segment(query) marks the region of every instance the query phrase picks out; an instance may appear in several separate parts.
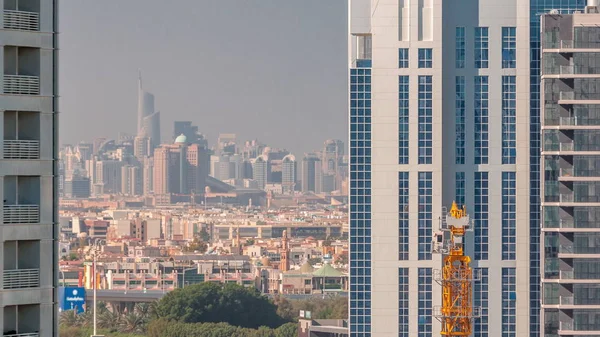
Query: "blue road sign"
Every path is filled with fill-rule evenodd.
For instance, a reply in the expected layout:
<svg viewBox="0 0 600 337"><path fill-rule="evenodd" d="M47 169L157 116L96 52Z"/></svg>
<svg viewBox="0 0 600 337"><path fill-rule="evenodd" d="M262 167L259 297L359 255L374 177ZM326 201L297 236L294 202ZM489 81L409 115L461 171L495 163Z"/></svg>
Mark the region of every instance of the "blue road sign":
<svg viewBox="0 0 600 337"><path fill-rule="evenodd" d="M63 287L59 288L60 306L61 311L74 310L78 313L82 313L84 311L85 299L85 288L81 287Z"/></svg>

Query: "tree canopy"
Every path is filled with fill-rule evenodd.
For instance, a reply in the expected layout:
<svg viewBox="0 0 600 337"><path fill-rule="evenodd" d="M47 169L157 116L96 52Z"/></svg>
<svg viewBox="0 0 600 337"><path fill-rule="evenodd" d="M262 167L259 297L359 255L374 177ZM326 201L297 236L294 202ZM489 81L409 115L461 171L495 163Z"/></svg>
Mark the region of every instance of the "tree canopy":
<svg viewBox="0 0 600 337"><path fill-rule="evenodd" d="M255 329L262 326L277 327L286 322L276 314L277 307L253 288L247 288L234 284L220 284L208 282L192 285L170 292L157 303L155 314L159 318L185 323L214 323L223 322L235 326Z"/></svg>

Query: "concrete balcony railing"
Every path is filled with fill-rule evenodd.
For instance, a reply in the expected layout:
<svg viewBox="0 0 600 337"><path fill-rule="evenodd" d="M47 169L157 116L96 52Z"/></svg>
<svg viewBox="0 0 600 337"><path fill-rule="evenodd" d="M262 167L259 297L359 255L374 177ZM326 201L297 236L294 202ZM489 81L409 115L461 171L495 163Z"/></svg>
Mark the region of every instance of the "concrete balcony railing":
<svg viewBox="0 0 600 337"><path fill-rule="evenodd" d="M39 13L25 11L9 10L5 9L3 15L4 29L22 30L31 31L39 31Z"/></svg>
<svg viewBox="0 0 600 337"><path fill-rule="evenodd" d="M574 249L573 245L560 245L559 249L559 253L566 254L572 254L574 253Z"/></svg>
<svg viewBox="0 0 600 337"><path fill-rule="evenodd" d="M37 140L4 140L3 153L3 159L40 159L40 142Z"/></svg>
<svg viewBox="0 0 600 337"><path fill-rule="evenodd" d="M39 269L17 269L13 270L5 270L3 276L3 289L12 289L31 288L35 288L40 286L40 280Z"/></svg>
<svg viewBox="0 0 600 337"><path fill-rule="evenodd" d="M3 335L5 337L39 337L39 333L35 332L31 332L33 333L22 333Z"/></svg>
<svg viewBox="0 0 600 337"><path fill-rule="evenodd" d="M40 83L39 76L15 75L10 75L4 74L4 86L3 90L4 94L25 95L39 95L40 89Z"/></svg>
<svg viewBox="0 0 600 337"><path fill-rule="evenodd" d="M3 223L7 224L38 223L40 218L39 205L4 205L3 210Z"/></svg>
<svg viewBox="0 0 600 337"><path fill-rule="evenodd" d="M570 322L560 322L560 326L559 330L564 331L573 331L574 329L574 325L572 321Z"/></svg>

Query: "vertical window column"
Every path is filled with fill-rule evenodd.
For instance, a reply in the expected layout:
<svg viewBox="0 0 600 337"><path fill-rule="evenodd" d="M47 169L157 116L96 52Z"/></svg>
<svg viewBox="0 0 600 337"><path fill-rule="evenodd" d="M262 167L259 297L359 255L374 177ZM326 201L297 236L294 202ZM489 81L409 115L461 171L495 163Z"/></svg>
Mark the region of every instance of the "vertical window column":
<svg viewBox="0 0 600 337"><path fill-rule="evenodd" d="M465 197L466 193L465 184L466 186L465 177L465 172L456 172L455 177L455 200L458 205L458 206L465 205Z"/></svg>
<svg viewBox="0 0 600 337"><path fill-rule="evenodd" d="M475 207L474 217L475 225L474 223L475 249L475 260L488 260L488 255L489 235L488 231L489 229L488 224L489 214L488 203L489 191L488 172L475 172L474 186L475 185L474 191Z"/></svg>
<svg viewBox="0 0 600 337"><path fill-rule="evenodd" d="M399 333L398 337L409 337L409 272L409 268L399 268L399 287L398 291L399 295L399 310L398 314L399 318L399 325L398 329Z"/></svg>
<svg viewBox="0 0 600 337"><path fill-rule="evenodd" d="M409 49L407 48L399 48L399 68L409 68Z"/></svg>
<svg viewBox="0 0 600 337"><path fill-rule="evenodd" d="M475 27L475 52L474 56L475 64L475 68L488 68L489 58L489 39L488 34L489 32L488 27Z"/></svg>
<svg viewBox="0 0 600 337"><path fill-rule="evenodd" d="M502 76L502 164L516 164L516 76Z"/></svg>
<svg viewBox="0 0 600 337"><path fill-rule="evenodd" d="M409 164L409 76L399 76L399 164Z"/></svg>
<svg viewBox="0 0 600 337"><path fill-rule="evenodd" d="M489 280L487 268L480 268L479 271L481 275L481 279L474 281L474 289L473 293L474 299L474 305L481 308L481 317L475 320L474 325L474 337L488 337L488 305L489 307L488 298L488 284Z"/></svg>
<svg viewBox="0 0 600 337"><path fill-rule="evenodd" d="M399 260L409 260L409 172L399 172L399 245Z"/></svg>
<svg viewBox="0 0 600 337"><path fill-rule="evenodd" d="M465 27L456 27L455 32L455 58L456 68L465 68L466 50L466 44Z"/></svg>
<svg viewBox="0 0 600 337"><path fill-rule="evenodd" d="M502 268L502 337L516 337L516 272L515 268Z"/></svg>
<svg viewBox="0 0 600 337"><path fill-rule="evenodd" d="M474 131L475 141L474 145L475 149L474 164L488 164L489 138L489 95L488 76L475 76L474 101L474 115L475 119L474 124Z"/></svg>
<svg viewBox="0 0 600 337"><path fill-rule="evenodd" d="M455 151L456 161L455 159L456 164L465 164L465 141L466 137L465 126L465 76L457 76L455 80L455 89L456 93L455 98L455 145L456 149Z"/></svg>
<svg viewBox="0 0 600 337"><path fill-rule="evenodd" d="M516 172L502 172L502 260L516 260Z"/></svg>
<svg viewBox="0 0 600 337"><path fill-rule="evenodd" d="M371 167L370 163L371 151L371 134L370 130L371 122L371 68L352 68L350 82L351 86L350 117L350 220L350 289L349 293L350 323L350 337L367 336L370 332L371 318L370 314L371 306L370 298L371 286Z"/></svg>
<svg viewBox="0 0 600 337"><path fill-rule="evenodd" d="M418 268L418 337L432 337L432 268Z"/></svg>
<svg viewBox="0 0 600 337"><path fill-rule="evenodd" d="M418 68L432 68L432 64L433 60L432 61L433 56L433 52L431 48L419 48L418 51Z"/></svg>
<svg viewBox="0 0 600 337"><path fill-rule="evenodd" d="M516 27L502 27L502 68L516 68Z"/></svg>
<svg viewBox="0 0 600 337"><path fill-rule="evenodd" d="M432 172L419 172L418 175L418 252L418 260L431 260L432 215Z"/></svg>
<svg viewBox="0 0 600 337"><path fill-rule="evenodd" d="M432 76L418 76L418 143L418 164L432 164L432 81Z"/></svg>

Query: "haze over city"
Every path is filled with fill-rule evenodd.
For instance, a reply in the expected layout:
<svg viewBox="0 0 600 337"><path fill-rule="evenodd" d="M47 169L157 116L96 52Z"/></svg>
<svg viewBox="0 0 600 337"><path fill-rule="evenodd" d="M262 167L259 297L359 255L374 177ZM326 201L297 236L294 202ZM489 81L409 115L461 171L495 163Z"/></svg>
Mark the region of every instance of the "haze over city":
<svg viewBox="0 0 600 337"><path fill-rule="evenodd" d="M323 140L328 138L347 139L347 38L347 1L293 0L240 1L226 0L179 0L175 2L155 0L104 1L80 0L64 2L60 8L60 85L61 107L60 142L65 144L102 137L116 138L119 131L135 134L138 68L142 71L144 87L156 96L156 109L161 112L162 135L170 137L174 120L191 120L213 145L219 133L236 133L239 139L256 139L301 154L322 146Z"/></svg>

